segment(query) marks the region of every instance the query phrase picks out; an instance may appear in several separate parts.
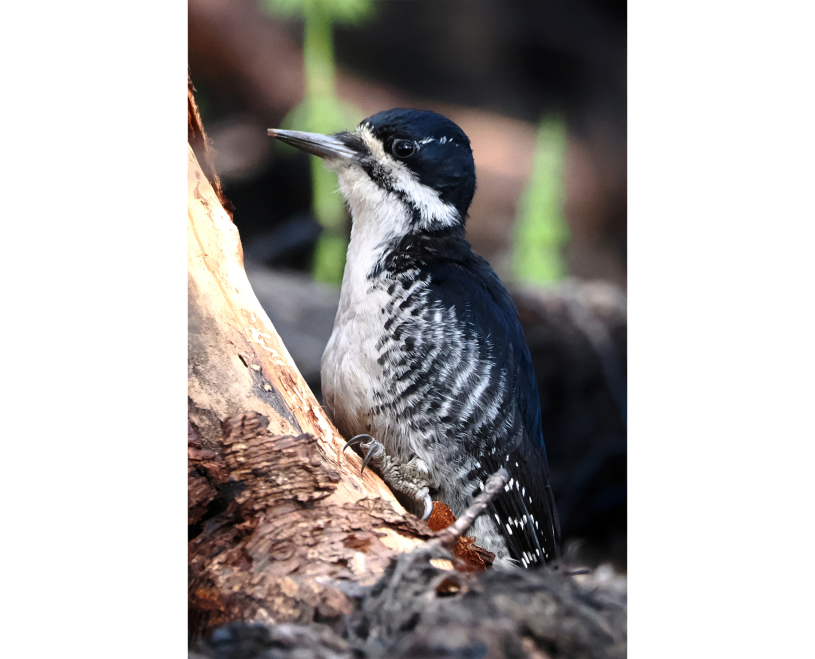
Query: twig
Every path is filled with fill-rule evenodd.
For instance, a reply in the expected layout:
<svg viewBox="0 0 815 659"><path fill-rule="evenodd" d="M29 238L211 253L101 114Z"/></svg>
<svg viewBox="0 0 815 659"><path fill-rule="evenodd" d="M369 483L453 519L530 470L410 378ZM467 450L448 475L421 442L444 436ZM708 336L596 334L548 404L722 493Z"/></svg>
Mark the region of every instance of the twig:
<svg viewBox="0 0 815 659"><path fill-rule="evenodd" d="M464 535L480 515L484 513L489 503L507 484L510 476L506 469L501 468L489 477L485 485L484 490L475 500L471 506L451 525L438 533L437 540L443 545L448 547L454 545L460 537Z"/></svg>

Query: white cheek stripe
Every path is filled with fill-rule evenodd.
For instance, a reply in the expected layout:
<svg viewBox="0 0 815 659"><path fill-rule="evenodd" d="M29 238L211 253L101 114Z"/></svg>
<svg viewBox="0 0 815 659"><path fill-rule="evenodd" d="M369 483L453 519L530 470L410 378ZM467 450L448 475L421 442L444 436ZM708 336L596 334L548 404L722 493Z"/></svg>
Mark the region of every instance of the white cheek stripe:
<svg viewBox="0 0 815 659"><path fill-rule="evenodd" d="M421 220L418 228L425 229L444 228L460 223L461 219L457 210L454 206L442 202L437 192L431 188L420 183L415 174L408 169L404 164L399 162L386 153L382 144L372 133L368 126L364 125L357 130L363 141L379 164L384 168L391 178L393 188L403 193L415 206L419 212Z"/></svg>

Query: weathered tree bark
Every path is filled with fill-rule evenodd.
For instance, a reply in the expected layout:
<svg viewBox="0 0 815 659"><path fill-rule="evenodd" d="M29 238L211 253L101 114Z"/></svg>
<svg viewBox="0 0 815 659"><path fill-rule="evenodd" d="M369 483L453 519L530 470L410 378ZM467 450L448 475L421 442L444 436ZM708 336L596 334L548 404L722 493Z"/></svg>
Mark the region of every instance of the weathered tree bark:
<svg viewBox="0 0 815 659"><path fill-rule="evenodd" d="M427 526L408 516L379 478L369 470L360 476L361 460L352 452L339 455L344 442L309 390L252 291L244 271L239 235L209 179L189 146L189 420L190 632L192 639L229 620L310 621L316 617L333 618L352 610L347 597L332 584L342 579L369 584L381 575L394 553L412 549L431 534ZM191 135L199 136L197 147L203 158L209 158L206 138L191 99Z"/></svg>

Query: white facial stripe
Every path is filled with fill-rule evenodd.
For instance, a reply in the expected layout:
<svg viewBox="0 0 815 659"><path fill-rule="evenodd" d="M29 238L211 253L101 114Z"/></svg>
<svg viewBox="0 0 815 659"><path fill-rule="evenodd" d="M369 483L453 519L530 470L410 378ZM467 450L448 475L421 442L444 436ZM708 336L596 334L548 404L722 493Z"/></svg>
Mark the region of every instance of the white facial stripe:
<svg viewBox="0 0 815 659"><path fill-rule="evenodd" d="M427 186L422 185L414 173L402 163L396 160L385 151L382 142L374 136L371 130L366 124L358 128L358 133L376 161L383 167L390 178L393 189L403 193L417 209L420 215L419 229L429 229L449 227L459 223L461 219L458 212L454 206L442 202L437 192ZM423 145L434 138L429 138L419 143Z"/></svg>
<svg viewBox="0 0 815 659"><path fill-rule="evenodd" d="M365 123L356 130L375 159L381 162L390 157L386 154L383 143L375 137L369 125Z"/></svg>

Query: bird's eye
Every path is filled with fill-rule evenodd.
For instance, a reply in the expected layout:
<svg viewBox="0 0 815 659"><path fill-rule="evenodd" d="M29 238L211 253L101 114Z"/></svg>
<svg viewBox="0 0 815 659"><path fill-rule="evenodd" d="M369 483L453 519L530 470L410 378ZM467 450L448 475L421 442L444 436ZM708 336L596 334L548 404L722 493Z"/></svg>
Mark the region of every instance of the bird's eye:
<svg viewBox="0 0 815 659"><path fill-rule="evenodd" d="M399 158L406 158L412 155L416 152L417 148L416 144L410 140L398 139L393 142L391 149L394 155Z"/></svg>

